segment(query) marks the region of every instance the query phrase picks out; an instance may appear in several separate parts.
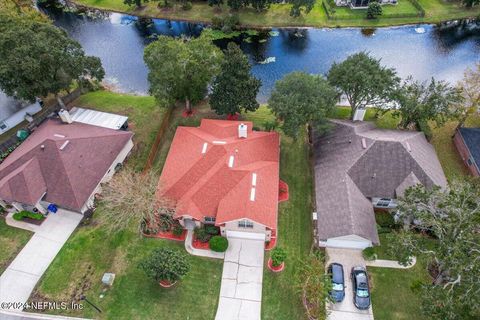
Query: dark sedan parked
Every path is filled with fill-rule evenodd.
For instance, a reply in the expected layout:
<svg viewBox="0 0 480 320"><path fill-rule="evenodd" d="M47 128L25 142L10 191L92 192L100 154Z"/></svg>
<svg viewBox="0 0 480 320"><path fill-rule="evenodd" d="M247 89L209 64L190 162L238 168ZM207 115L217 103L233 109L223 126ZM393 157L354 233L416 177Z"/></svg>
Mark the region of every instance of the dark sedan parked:
<svg viewBox="0 0 480 320"><path fill-rule="evenodd" d="M345 294L344 277L343 266L337 263L333 263L329 265L328 270L328 274L330 275L332 283L332 290L330 291L330 295L332 298L334 302L341 302L344 298Z"/></svg>
<svg viewBox="0 0 480 320"><path fill-rule="evenodd" d="M351 272L351 276L353 288L353 292L354 298L353 296L355 306L359 309L365 310L369 308L370 304L370 295L368 282L368 278L365 267L353 267Z"/></svg>

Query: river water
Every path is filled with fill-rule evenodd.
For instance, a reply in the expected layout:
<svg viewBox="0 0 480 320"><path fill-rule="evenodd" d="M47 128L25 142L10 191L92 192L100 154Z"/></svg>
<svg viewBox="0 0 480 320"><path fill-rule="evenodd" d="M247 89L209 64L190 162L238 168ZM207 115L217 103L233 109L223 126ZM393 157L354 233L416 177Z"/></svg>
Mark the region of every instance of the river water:
<svg viewBox="0 0 480 320"><path fill-rule="evenodd" d="M480 61L480 21L467 24L459 24L453 27L426 25L407 26L372 30L363 30L358 28L340 29L317 28L299 29L273 29L252 37L243 36L235 40L248 56L253 66L253 73L263 82L258 98L262 102L266 101L275 82L286 74L298 70L310 73L326 73L333 62L345 59L348 55L361 51L367 51L377 58L381 58L383 64L396 68L400 76L405 77L411 75L422 81L433 77L454 82L461 78L465 69ZM184 36L198 36L205 25L184 22L155 19L142 20L136 17L115 13L105 13L93 15L47 10L57 26L62 27L74 38L81 43L87 54L100 57L106 72L106 81L114 85L120 91L145 95L148 91L147 69L143 61L143 48L159 34L177 37ZM222 48L226 46L226 40L215 42Z"/></svg>

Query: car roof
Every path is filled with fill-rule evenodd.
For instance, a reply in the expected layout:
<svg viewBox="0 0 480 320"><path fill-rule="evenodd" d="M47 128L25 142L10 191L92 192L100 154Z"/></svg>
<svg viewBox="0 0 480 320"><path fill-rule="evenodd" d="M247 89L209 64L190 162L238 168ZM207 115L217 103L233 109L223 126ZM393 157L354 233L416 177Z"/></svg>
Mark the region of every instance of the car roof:
<svg viewBox="0 0 480 320"><path fill-rule="evenodd" d="M336 283L342 283L344 282L343 267L341 264L336 263L332 263L331 265L332 275L332 280Z"/></svg>

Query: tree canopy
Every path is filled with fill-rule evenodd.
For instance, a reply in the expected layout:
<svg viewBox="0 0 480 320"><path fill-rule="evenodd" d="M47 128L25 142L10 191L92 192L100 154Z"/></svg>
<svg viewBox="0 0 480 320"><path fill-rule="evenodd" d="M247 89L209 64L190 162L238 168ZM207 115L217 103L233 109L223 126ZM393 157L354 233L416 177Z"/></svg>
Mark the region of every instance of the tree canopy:
<svg viewBox="0 0 480 320"><path fill-rule="evenodd" d="M174 282L179 280L189 272L190 266L187 256L179 251L168 248L156 248L146 259L140 262L139 267L145 272L147 276L156 281L165 281Z"/></svg>
<svg viewBox="0 0 480 320"><path fill-rule="evenodd" d="M428 121L435 121L437 126L441 126L450 119L457 116L457 111L458 107L462 101L461 93L458 89L451 86L446 82L442 81L436 81L433 77L429 83L416 81L409 77L404 82L398 92L397 96L398 108L393 112L393 116L400 117L399 127L406 129L420 129L427 125Z"/></svg>
<svg viewBox="0 0 480 320"><path fill-rule="evenodd" d="M296 137L301 127L312 121L319 121L326 118L327 114L334 110L337 97L337 93L328 83L324 78L318 75L312 75L301 72L294 72L287 75L282 79L277 81L268 103L269 107L279 120L283 121L282 128L286 135Z"/></svg>
<svg viewBox="0 0 480 320"><path fill-rule="evenodd" d="M225 53L225 58L222 64L220 73L215 79L212 85L212 92L210 96L210 104L212 109L218 114L227 114L231 115L243 112L254 111L258 109L259 105L255 99L262 82L250 74L251 66L247 58L236 44L230 42Z"/></svg>
<svg viewBox="0 0 480 320"><path fill-rule="evenodd" d="M364 108L368 106L382 107L391 102L400 80L394 69L388 68L381 65L379 60L375 59L365 52L362 52L351 55L341 63L334 63L329 71L327 76L329 83L345 95L351 107L351 120L358 108Z"/></svg>
<svg viewBox="0 0 480 320"><path fill-rule="evenodd" d="M129 6L133 6L134 4L137 8L140 7L141 7L142 3L146 3L150 1L148 0L123 0L123 3Z"/></svg>
<svg viewBox="0 0 480 320"><path fill-rule="evenodd" d="M102 80L104 76L104 70L98 57L86 56L80 44L67 36L65 31L56 27L51 24L34 21L24 17L17 17L9 15L0 14L0 88L8 95L27 100L33 101L38 97L46 96L51 93L56 95L62 90L68 89L74 80L80 80L91 79Z"/></svg>
<svg viewBox="0 0 480 320"><path fill-rule="evenodd" d="M295 17L300 17L303 11L307 15L313 8L315 4L315 0L288 0L287 2L291 4L292 4L292 6L290 10L290 16Z"/></svg>
<svg viewBox="0 0 480 320"><path fill-rule="evenodd" d="M188 112L191 112L191 103L195 104L205 97L208 85L219 72L223 54L209 39L202 37L190 40L188 39L176 39L166 36L160 36L157 41L153 42L145 48L144 59L149 69L148 79L150 83L150 93L159 101L167 105L175 103L178 100L185 101L185 105Z"/></svg>
<svg viewBox="0 0 480 320"><path fill-rule="evenodd" d="M370 1L368 5L366 16L367 16L367 19L375 19L382 15L383 11L382 7L378 1Z"/></svg>
<svg viewBox="0 0 480 320"><path fill-rule="evenodd" d="M432 259L432 263L429 268L435 279L432 283L424 283L422 287L422 308L425 314L435 319L478 319L480 315L480 306L477 301L480 290L480 236L478 232L480 220L480 188L477 181L453 181L446 190L435 188L427 190L422 186L417 186L406 190L404 198L398 199L399 218L404 221L418 223L409 225L406 231L397 234L391 247L392 254L403 263L408 263L411 256L426 255ZM424 241L424 237L418 235L417 229L435 238L434 244Z"/></svg>
<svg viewBox="0 0 480 320"><path fill-rule="evenodd" d="M480 107L480 63L477 63L475 69L468 68L464 74L463 80L459 82L458 87L462 95L463 99L463 103L462 108L459 108L460 113L459 118L459 127L463 126L464 123L468 117L478 111Z"/></svg>

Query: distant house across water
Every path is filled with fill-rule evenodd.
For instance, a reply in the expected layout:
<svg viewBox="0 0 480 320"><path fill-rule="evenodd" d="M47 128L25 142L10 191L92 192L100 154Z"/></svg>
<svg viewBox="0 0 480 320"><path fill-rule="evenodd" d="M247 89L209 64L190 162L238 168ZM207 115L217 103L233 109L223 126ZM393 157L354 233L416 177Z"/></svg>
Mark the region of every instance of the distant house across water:
<svg viewBox="0 0 480 320"><path fill-rule="evenodd" d="M29 115L32 116L37 113L42 109L41 103L39 101L32 103L21 101L8 96L0 90L0 134L2 134L24 121Z"/></svg>

